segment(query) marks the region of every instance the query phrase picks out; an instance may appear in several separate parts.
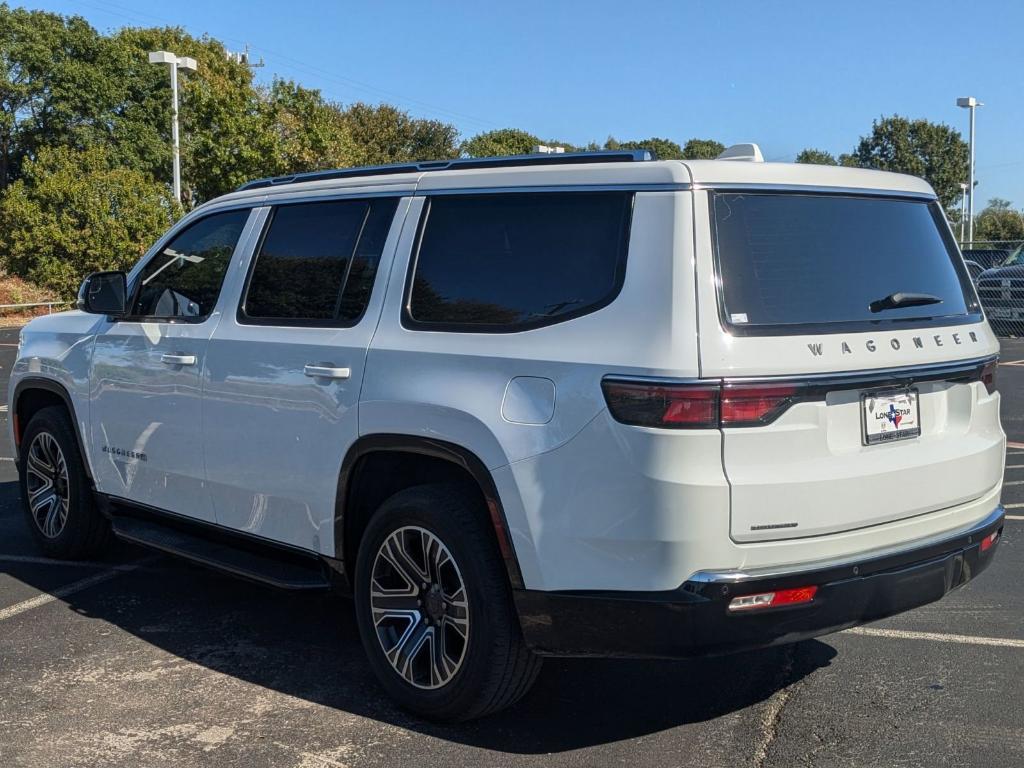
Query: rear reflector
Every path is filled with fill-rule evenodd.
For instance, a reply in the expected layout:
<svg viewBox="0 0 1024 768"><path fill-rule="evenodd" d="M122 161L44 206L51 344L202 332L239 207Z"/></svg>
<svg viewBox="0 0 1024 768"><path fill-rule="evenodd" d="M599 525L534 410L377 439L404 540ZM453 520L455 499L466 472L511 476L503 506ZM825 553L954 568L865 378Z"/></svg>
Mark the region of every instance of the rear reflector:
<svg viewBox="0 0 1024 768"><path fill-rule="evenodd" d="M989 394L993 394L996 390L996 375L998 368L998 361L997 359L990 362L983 367L981 371L981 380Z"/></svg>
<svg viewBox="0 0 1024 768"><path fill-rule="evenodd" d="M991 548L998 540L999 536L999 531L996 531L980 541L980 552L985 552Z"/></svg>
<svg viewBox="0 0 1024 768"><path fill-rule="evenodd" d="M800 604L813 601L818 586L809 586L798 588L734 597L729 604L728 610L733 612Z"/></svg>

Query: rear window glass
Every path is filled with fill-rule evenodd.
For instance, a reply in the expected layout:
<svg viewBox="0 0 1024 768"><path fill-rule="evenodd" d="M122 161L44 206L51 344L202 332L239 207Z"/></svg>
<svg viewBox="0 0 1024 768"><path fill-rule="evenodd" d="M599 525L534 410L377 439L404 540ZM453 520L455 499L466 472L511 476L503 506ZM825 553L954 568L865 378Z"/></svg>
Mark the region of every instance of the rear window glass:
<svg viewBox="0 0 1024 768"><path fill-rule="evenodd" d="M969 281L936 203L889 198L781 193L713 193L713 212L724 321L739 333L794 332L876 326L880 324L957 322L979 311Z"/></svg>
<svg viewBox="0 0 1024 768"><path fill-rule="evenodd" d="M467 196L439 196L432 199L422 231L408 305L408 317L414 325L442 325L469 331L514 331L559 322L602 308L616 296L623 282L632 197L628 192L593 193L526 193Z"/></svg>

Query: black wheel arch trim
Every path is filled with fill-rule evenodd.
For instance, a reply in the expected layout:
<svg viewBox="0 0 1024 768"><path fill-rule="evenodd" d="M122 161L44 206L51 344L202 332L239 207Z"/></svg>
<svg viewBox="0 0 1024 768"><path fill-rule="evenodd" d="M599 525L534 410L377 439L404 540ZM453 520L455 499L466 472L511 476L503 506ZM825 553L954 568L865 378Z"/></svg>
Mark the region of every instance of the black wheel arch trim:
<svg viewBox="0 0 1024 768"><path fill-rule="evenodd" d="M510 533L505 511L492 476L484 463L472 452L459 445L441 440L411 435L381 433L360 437L349 449L343 461L339 476L335 507L334 527L335 557L330 559L331 566L343 576L351 588L350 570L344 562L345 544L345 507L354 471L360 459L372 453L385 452L403 452L440 459L461 467L474 479L483 495L487 506L490 520L512 589L520 590L525 587Z"/></svg>
<svg viewBox="0 0 1024 768"><path fill-rule="evenodd" d="M71 396L64 385L52 379L41 377L27 377L20 380L16 386L12 404L13 408L12 419L17 416L20 399L28 390L43 390L56 395L62 400L69 413L84 468L89 481L93 481L89 457ZM17 438L15 446L16 461L20 460L20 438L28 424L17 423Z"/></svg>

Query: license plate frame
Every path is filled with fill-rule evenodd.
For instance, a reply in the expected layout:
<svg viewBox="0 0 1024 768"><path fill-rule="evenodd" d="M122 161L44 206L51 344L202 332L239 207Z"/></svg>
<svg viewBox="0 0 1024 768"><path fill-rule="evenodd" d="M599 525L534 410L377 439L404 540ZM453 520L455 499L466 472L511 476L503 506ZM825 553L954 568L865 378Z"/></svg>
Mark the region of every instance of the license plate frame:
<svg viewBox="0 0 1024 768"><path fill-rule="evenodd" d="M862 445L871 446L918 438L921 434L920 407L919 392L917 388L906 388L868 391L860 394ZM880 416L877 414L894 414ZM900 426L905 422L909 422L904 426Z"/></svg>

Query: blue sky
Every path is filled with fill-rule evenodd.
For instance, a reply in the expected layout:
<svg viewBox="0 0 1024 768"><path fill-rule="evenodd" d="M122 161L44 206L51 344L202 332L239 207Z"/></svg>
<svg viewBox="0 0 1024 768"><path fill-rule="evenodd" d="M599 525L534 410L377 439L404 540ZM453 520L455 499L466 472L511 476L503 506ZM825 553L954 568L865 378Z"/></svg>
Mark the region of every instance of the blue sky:
<svg viewBox="0 0 1024 768"><path fill-rule="evenodd" d="M925 2L687 2L629 2L439 1L287 2L220 0L52 0L48 2L8 2L82 15L103 32L122 26L181 25L194 34L207 33L238 49L246 43L267 63L257 77L269 80L275 73L316 88L335 101L391 101L415 114L454 122L465 136L493 128L511 126L571 142L663 136L682 142L694 136L725 142L757 141L768 159L790 161L806 146L838 153L851 150L877 117L895 113L945 122L967 133L967 112L954 107L956 96L975 95L987 104L978 113L977 173L979 203L998 195L1024 208L1024 2Z"/></svg>

